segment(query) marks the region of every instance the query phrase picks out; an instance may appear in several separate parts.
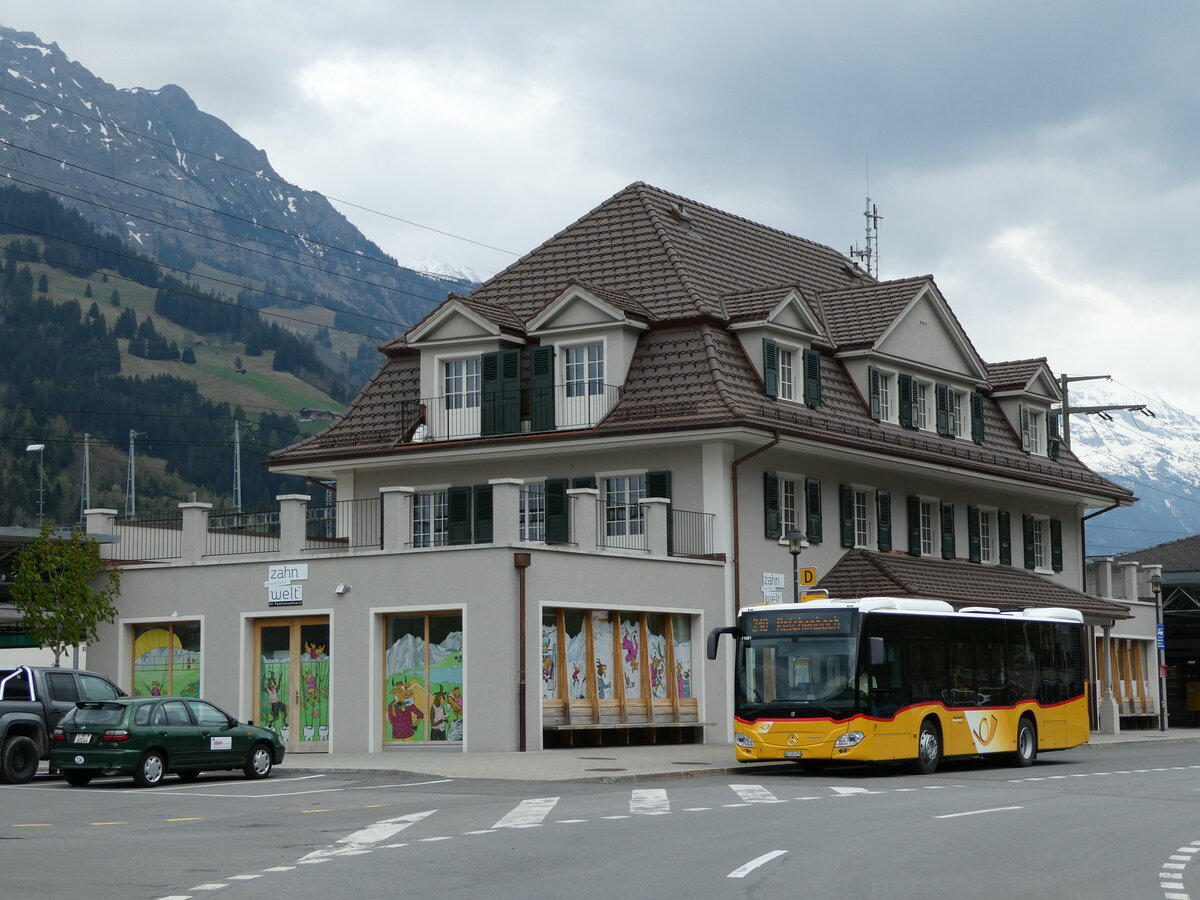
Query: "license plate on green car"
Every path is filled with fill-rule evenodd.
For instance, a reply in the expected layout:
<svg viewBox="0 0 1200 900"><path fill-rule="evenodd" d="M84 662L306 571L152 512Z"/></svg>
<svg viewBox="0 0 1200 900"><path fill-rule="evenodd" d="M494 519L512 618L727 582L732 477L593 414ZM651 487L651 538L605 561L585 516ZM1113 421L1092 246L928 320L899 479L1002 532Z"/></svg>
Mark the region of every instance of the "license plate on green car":
<svg viewBox="0 0 1200 900"><path fill-rule="evenodd" d="M73 735L73 743L78 744L87 744L91 742L92 735L89 733L77 733Z"/></svg>

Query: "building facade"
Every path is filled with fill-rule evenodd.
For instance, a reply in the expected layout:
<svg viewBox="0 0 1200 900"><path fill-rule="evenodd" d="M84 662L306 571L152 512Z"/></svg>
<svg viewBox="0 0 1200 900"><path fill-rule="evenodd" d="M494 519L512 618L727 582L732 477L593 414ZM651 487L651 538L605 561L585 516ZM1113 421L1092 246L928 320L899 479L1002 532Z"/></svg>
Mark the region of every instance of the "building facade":
<svg viewBox="0 0 1200 900"><path fill-rule="evenodd" d="M990 364L981 358L930 275L880 283L832 249L643 184L634 183L470 293L452 297L382 349L383 363L342 417L320 434L271 455L272 470L309 478L313 494L283 497L277 510L223 512L189 503L169 522L131 521L93 510L88 530L120 537L105 550L126 566L120 620L105 630L88 659L137 691L198 692L286 732L292 750L374 751L440 744L469 751L535 748L577 740L730 740L729 662L704 659L703 637L748 605L792 600L794 564L806 582L840 596L927 596L961 605L1072 606L1098 629L1130 617L1127 607L1084 592L1081 521L1088 512L1133 502L1132 494L1089 470L1057 439L1057 382L1044 358ZM789 538L804 538L798 558L789 552Z"/></svg>

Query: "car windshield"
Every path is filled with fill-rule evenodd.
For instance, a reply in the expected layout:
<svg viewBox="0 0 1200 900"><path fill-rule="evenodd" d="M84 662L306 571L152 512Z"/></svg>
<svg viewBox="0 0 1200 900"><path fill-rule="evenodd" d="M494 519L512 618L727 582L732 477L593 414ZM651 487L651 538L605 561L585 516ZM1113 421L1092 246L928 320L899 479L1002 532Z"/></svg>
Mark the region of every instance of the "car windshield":
<svg viewBox="0 0 1200 900"><path fill-rule="evenodd" d="M111 703L89 703L83 706L78 706L67 714L64 718L62 724L80 726L108 726L120 724L124 717L126 708L125 704Z"/></svg>
<svg viewBox="0 0 1200 900"><path fill-rule="evenodd" d="M754 637L742 642L737 682L737 702L739 706L800 705L828 710L845 710L854 707L855 696L850 687L850 673L854 671L855 643L850 637L781 637Z"/></svg>

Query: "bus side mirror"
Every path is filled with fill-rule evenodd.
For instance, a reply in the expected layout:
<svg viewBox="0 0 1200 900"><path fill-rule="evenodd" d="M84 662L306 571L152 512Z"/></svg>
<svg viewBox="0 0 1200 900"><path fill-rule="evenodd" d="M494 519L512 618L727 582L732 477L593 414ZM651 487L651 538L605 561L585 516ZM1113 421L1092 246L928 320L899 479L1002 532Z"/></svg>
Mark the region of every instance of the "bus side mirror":
<svg viewBox="0 0 1200 900"><path fill-rule="evenodd" d="M869 644L869 660L871 666L878 666L886 663L886 652L883 637L873 636L868 638Z"/></svg>
<svg viewBox="0 0 1200 900"><path fill-rule="evenodd" d="M740 637L741 635L740 629L736 626L724 626L726 627L715 628L709 633L707 641L707 656L709 660L713 660L717 659L719 639L721 635L728 634Z"/></svg>

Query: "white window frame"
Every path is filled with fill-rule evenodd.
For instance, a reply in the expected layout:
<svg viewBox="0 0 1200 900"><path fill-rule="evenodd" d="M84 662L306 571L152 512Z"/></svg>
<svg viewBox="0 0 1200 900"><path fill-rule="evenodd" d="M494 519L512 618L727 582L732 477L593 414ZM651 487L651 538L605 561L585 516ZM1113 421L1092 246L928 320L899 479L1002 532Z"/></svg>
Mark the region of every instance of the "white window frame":
<svg viewBox="0 0 1200 900"><path fill-rule="evenodd" d="M951 435L958 437L963 437L966 426L963 418L964 402L966 398L966 393L948 387L948 400L949 404L948 417Z"/></svg>
<svg viewBox="0 0 1200 900"><path fill-rule="evenodd" d="M854 528L855 536L854 543L856 548L872 549L876 542L877 531L875 527L876 511L876 488L856 485L851 485L852 493L852 507L854 511Z"/></svg>
<svg viewBox="0 0 1200 900"><path fill-rule="evenodd" d="M999 564L999 547L998 512L995 508L985 507L977 507L979 519L980 560L981 564L995 565Z"/></svg>
<svg viewBox="0 0 1200 900"><path fill-rule="evenodd" d="M445 409L450 410L472 409L480 407L481 385L481 358L477 356L445 358L439 360L442 374L441 385ZM459 372L451 372L452 367L462 367Z"/></svg>
<svg viewBox="0 0 1200 900"><path fill-rule="evenodd" d="M779 344L777 349L778 359L779 398L791 401L796 401L795 364L795 355L798 351L792 347Z"/></svg>
<svg viewBox="0 0 1200 900"><path fill-rule="evenodd" d="M786 545L788 532L794 530L806 533L805 504L805 477L789 473L777 473L779 480L780 502L780 544Z"/></svg>
<svg viewBox="0 0 1200 900"><path fill-rule="evenodd" d="M939 499L921 496L919 500L919 518L921 555L932 557L940 554L940 543L941 523L940 514L941 508Z"/></svg>
<svg viewBox="0 0 1200 900"><path fill-rule="evenodd" d="M1034 564L1034 571L1040 573L1052 573L1052 552L1050 536L1050 521L1049 517L1034 515L1032 521Z"/></svg>
<svg viewBox="0 0 1200 900"><path fill-rule="evenodd" d="M879 389L880 422L896 424L898 420L898 410L894 401L896 373L878 369Z"/></svg>
<svg viewBox="0 0 1200 900"><path fill-rule="evenodd" d="M448 487L415 490L413 497L412 516L412 546L423 548L447 546L449 542L448 497Z"/></svg>
<svg viewBox="0 0 1200 900"><path fill-rule="evenodd" d="M641 471L612 473L599 476L603 492L602 498L605 508L605 519L606 537L620 537L645 535L644 508L639 501L646 498L646 469ZM619 503L613 504L613 498L621 498Z"/></svg>
<svg viewBox="0 0 1200 900"><path fill-rule="evenodd" d="M1031 453L1043 456L1047 455L1045 422L1046 418L1046 413L1040 410L1028 409L1028 427Z"/></svg>
<svg viewBox="0 0 1200 900"><path fill-rule="evenodd" d="M915 422L917 429L925 431L932 430L930 413L930 397L932 393L932 383L914 379L916 387L916 397L914 413Z"/></svg>
<svg viewBox="0 0 1200 900"><path fill-rule="evenodd" d="M562 345L558 348L562 355L562 361L560 374L564 397L570 399L599 396L604 393L606 382L607 348L604 339ZM596 359L591 358L591 350L597 350ZM583 359L574 359L575 355L583 353Z"/></svg>

